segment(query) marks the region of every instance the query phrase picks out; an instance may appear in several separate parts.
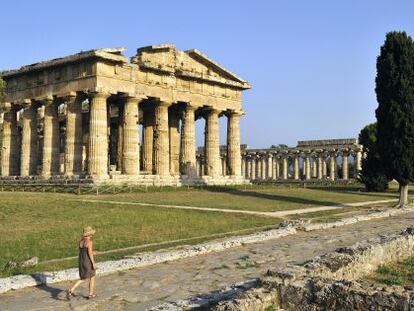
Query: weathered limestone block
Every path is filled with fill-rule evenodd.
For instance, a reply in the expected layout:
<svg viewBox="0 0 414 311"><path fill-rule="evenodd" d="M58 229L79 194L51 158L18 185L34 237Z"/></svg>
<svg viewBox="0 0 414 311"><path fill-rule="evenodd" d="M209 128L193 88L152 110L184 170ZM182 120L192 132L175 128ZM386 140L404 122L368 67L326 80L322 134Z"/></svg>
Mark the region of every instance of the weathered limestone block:
<svg viewBox="0 0 414 311"><path fill-rule="evenodd" d="M220 161L219 138L219 128L218 117L219 111L214 109L210 109L207 113L206 119L205 130L205 147L206 175L210 176L215 177L220 175Z"/></svg>
<svg viewBox="0 0 414 311"><path fill-rule="evenodd" d="M139 173L139 127L138 122L139 118L138 103L139 99L134 97L126 97L125 100L123 112L123 122L122 157L122 173L129 175L138 175Z"/></svg>
<svg viewBox="0 0 414 311"><path fill-rule="evenodd" d="M187 175L194 176L196 172L195 163L196 165L196 155L195 132L195 108L188 103L185 108L184 115L182 122L181 141L181 173Z"/></svg>
<svg viewBox="0 0 414 311"><path fill-rule="evenodd" d="M155 119L154 142L154 157L155 173L156 175L165 176L170 175L169 166L169 153L168 118L168 108L171 103L163 101L158 101L155 106Z"/></svg>
<svg viewBox="0 0 414 311"><path fill-rule="evenodd" d="M20 174L24 177L38 174L37 173L38 157L38 146L37 123L37 110L34 105L30 105L24 109L23 115L22 126L21 158L21 163Z"/></svg>
<svg viewBox="0 0 414 311"><path fill-rule="evenodd" d="M83 132L82 125L82 109L81 105L82 99L74 93L64 97L67 104L67 113L66 136L65 164L65 175L69 176L78 175L82 174L82 155L83 147L82 136ZM92 115L91 118L92 121Z"/></svg>
<svg viewBox="0 0 414 311"><path fill-rule="evenodd" d="M143 127L143 166L143 170L150 173L154 173L153 160L153 153L154 131L154 107L151 106L144 110Z"/></svg>
<svg viewBox="0 0 414 311"><path fill-rule="evenodd" d="M1 148L1 176L17 176L19 172L18 161L19 151L20 147L18 139L17 118L15 109L10 109L4 113L3 128L2 135L3 135Z"/></svg>
<svg viewBox="0 0 414 311"><path fill-rule="evenodd" d="M228 134L227 139L227 156L229 175L234 176L240 176L240 168L241 164L240 161L241 157L240 148L240 119L241 113L233 111L229 113L228 117L227 134Z"/></svg>
<svg viewBox="0 0 414 311"><path fill-rule="evenodd" d="M43 178L47 178L53 175L58 175L60 172L60 142L59 121L57 111L57 107L52 97L49 97L44 100L45 109L44 120L43 143L42 173Z"/></svg>
<svg viewBox="0 0 414 311"><path fill-rule="evenodd" d="M107 103L106 101L109 95L104 93L97 93L99 92L91 94L90 107L90 123L89 146L89 163L88 172L93 178L102 179L108 178L108 136L107 113Z"/></svg>

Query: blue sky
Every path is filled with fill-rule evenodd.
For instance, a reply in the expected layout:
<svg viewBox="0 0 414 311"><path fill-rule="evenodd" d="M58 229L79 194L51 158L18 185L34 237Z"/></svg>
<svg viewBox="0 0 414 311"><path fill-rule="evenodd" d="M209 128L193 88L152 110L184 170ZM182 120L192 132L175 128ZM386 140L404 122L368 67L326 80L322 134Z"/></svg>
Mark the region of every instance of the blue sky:
<svg viewBox="0 0 414 311"><path fill-rule="evenodd" d="M314 139L356 137L362 127L375 120L376 99L374 89L376 57L388 31L403 30L414 36L414 1L345 0L235 1L231 0L187 1L148 0L136 1L85 1L43 1L3 0L1 6L0 26L3 31L0 43L0 69L8 69L93 48L122 46L127 48L126 55L132 57L137 47L162 43L173 43L181 50L196 48L251 83L253 88L246 92L243 98L246 114L241 123L242 141L252 147L264 147L281 143L295 145L297 140ZM197 143L202 144L202 124L197 122ZM224 118L220 124L225 131ZM222 143L226 137L222 132Z"/></svg>

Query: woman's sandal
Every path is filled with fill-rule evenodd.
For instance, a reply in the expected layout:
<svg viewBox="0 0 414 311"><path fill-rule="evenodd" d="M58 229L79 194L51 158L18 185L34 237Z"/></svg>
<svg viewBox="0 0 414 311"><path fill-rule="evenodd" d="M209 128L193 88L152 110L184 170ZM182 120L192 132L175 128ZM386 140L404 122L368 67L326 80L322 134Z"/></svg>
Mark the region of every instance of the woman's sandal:
<svg viewBox="0 0 414 311"><path fill-rule="evenodd" d="M73 292L69 289L66 291L66 297L69 301L70 299L70 298L75 296Z"/></svg>
<svg viewBox="0 0 414 311"><path fill-rule="evenodd" d="M90 299L96 298L96 294L90 294L90 296L89 294L87 298Z"/></svg>

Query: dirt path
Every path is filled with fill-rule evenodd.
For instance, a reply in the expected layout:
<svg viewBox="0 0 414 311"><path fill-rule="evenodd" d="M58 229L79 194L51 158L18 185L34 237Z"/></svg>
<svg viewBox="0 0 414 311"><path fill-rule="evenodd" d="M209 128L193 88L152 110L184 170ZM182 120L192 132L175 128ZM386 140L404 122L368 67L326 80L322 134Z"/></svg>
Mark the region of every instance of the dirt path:
<svg viewBox="0 0 414 311"><path fill-rule="evenodd" d="M174 301L213 291L228 286L232 284L261 276L270 267L282 267L289 263L300 263L317 255L331 251L341 246L351 245L358 241L374 237L380 234L384 235L404 229L414 223L414 212L403 215L387 218L361 222L351 225L331 229L308 232L303 232L283 238L249 245L220 252L200 256L99 277L97 289L99 296L95 301L89 301L80 295L74 298L69 302L65 300L63 291L70 285L66 282L52 285L48 287L30 288L0 295L0 310L144 310L149 307L165 302ZM80 290L83 295L87 293L85 285Z"/></svg>

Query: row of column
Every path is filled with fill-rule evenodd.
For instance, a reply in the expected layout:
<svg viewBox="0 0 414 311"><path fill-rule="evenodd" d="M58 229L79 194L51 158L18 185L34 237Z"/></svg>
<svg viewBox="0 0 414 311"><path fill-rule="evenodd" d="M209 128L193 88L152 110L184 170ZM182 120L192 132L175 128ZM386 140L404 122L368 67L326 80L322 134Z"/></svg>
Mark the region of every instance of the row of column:
<svg viewBox="0 0 414 311"><path fill-rule="evenodd" d="M255 180L278 180L276 179L287 180L289 179L298 180L302 179L309 180L313 178L321 180L323 179L336 180L338 177L337 153L331 153L329 157L322 154L315 156L305 156L303 158L296 154L289 156L286 154L279 155L275 154L255 155L245 155L242 159L242 174L246 179ZM350 179L349 164L350 152L341 152L342 160L341 166L342 172L341 179L346 180ZM360 150L356 150L353 154L354 160L354 171L353 176L355 177L361 169L361 164L362 154ZM299 163L301 157L302 158L302 175ZM290 175L290 166L292 169ZM290 164L288 159L291 159Z"/></svg>
<svg viewBox="0 0 414 311"><path fill-rule="evenodd" d="M21 136L17 122L17 112L22 106L14 105L4 114L1 165L2 176L30 176L37 175L38 164L42 163L40 175L46 178L60 174L60 128L57 107L63 100L67 105L66 132L64 171L65 176L82 175L83 171L84 133L82 111L82 102L86 98L73 93L61 99L49 97L41 101L25 103L21 123ZM178 114L169 114L169 109L173 103L157 100L144 110L143 121L142 168L147 172L162 176L179 174L196 175L195 115L197 108L186 103L180 118ZM108 156L108 110L107 100L110 94L102 93L89 93L89 121L88 125L89 139L87 146L87 174L94 178L107 178L109 169ZM118 144L122 174L129 175L138 175L140 171L139 118L139 103L143 98L129 97L122 97L123 107L120 119L122 131L120 132ZM212 108L203 108L202 112L206 120L205 129L205 174L211 176L220 176L219 111ZM231 176L241 176L240 133L240 112L228 111L227 151L228 167ZM43 137L42 153L39 153L39 146L37 109L44 104ZM181 118L181 130L179 126Z"/></svg>

